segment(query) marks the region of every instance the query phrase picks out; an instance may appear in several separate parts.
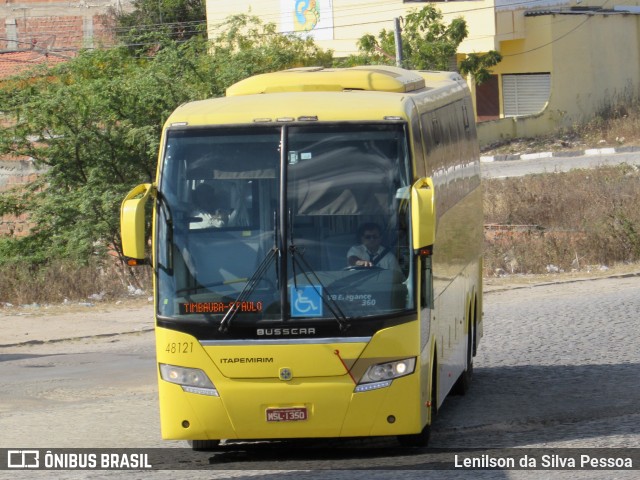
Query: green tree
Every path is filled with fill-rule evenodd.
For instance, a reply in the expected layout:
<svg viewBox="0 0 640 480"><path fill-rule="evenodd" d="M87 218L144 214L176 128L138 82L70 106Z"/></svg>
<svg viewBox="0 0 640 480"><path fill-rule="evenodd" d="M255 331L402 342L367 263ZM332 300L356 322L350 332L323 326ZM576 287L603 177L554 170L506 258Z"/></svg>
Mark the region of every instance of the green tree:
<svg viewBox="0 0 640 480"><path fill-rule="evenodd" d="M488 80L491 75L491 67L496 66L502 59L502 55L498 52L493 50L483 54L469 53L465 59L461 61L459 68L461 73L467 75L471 75L474 79L475 83L478 85Z"/></svg>
<svg viewBox="0 0 640 480"><path fill-rule="evenodd" d="M451 62L455 58L458 47L467 36L468 32L466 21L462 17L458 17L448 24L444 23L442 13L432 5L428 5L418 10L414 10L405 17L401 33L403 57L403 67L421 70L449 70ZM395 31L383 29L377 36L366 34L358 40L359 55L350 57L345 63L350 64L395 64ZM478 84L488 78L490 68L501 61L501 55L495 51L491 51L486 54L471 54L460 63L460 73L472 75Z"/></svg>
<svg viewBox="0 0 640 480"><path fill-rule="evenodd" d="M10 242L4 247L17 256L30 256L35 262L51 258L71 258L81 261L111 245L119 245L117 215L119 202L131 183L150 181L155 170L153 159L157 150L160 125L175 106L190 98L177 82L190 82L189 76L197 69L198 58L194 50L186 46L164 49L153 60L137 59L121 48L104 51L86 51L71 61L43 75L13 84L2 91L4 111L11 116L12 126L0 131L0 153L32 157L45 171L28 189L5 200L14 213L27 213L35 225L28 237Z"/></svg>
<svg viewBox="0 0 640 480"><path fill-rule="evenodd" d="M133 0L131 9L112 9L116 33L121 42L130 46L134 49L148 49L167 38L167 37L177 41L184 41L196 35L206 39L206 12L204 0Z"/></svg>
<svg viewBox="0 0 640 480"><path fill-rule="evenodd" d="M54 258L69 258L82 262L112 246L120 252L119 207L125 193L137 183L153 181L155 173L161 128L170 113L183 102L223 95L230 84L252 74L310 64L330 63L332 54L320 50L311 41L276 34L274 26L264 24L256 17L238 16L229 19L217 38L211 43L195 37L185 42L164 40L159 51L152 56L137 56L128 47L81 52L77 58L38 75L11 82L0 88L0 103L7 127L0 129L0 155L30 156L47 171L24 190L0 195L0 214L28 214L35 225L29 236L22 238L7 238L0 240L0 259L27 257L38 263Z"/></svg>
<svg viewBox="0 0 640 480"><path fill-rule="evenodd" d="M332 51L326 51L318 47L311 38L302 39L298 35L277 33L274 23L263 24L257 17L242 14L228 18L211 41L211 53L217 76L212 79L216 85L218 94L223 95L226 88L235 82L253 75L289 68L307 66L331 66L334 60Z"/></svg>

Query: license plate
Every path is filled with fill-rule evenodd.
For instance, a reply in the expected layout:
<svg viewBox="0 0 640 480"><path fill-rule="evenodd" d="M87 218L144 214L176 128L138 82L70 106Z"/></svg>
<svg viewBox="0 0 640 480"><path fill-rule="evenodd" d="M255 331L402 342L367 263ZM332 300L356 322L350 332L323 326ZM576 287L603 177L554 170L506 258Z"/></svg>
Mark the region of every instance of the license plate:
<svg viewBox="0 0 640 480"><path fill-rule="evenodd" d="M308 416L307 407L292 407L290 408L270 408L266 409L266 422L276 422L299 421L307 420Z"/></svg>

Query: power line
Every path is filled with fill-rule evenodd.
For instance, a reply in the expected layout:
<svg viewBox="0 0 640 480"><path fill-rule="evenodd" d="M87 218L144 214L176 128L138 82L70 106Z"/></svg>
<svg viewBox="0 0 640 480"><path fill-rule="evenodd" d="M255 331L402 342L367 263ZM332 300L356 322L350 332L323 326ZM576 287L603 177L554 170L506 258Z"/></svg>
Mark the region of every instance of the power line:
<svg viewBox="0 0 640 480"><path fill-rule="evenodd" d="M522 55L533 52L553 44L563 39L569 35L577 30L589 21L593 17L589 14L593 12L586 11L584 14L588 16L584 20L573 28L564 34L546 43L530 49L526 51L505 55L502 57L513 57ZM600 8L603 9L604 7L611 0L606 0Z"/></svg>
<svg viewBox="0 0 640 480"><path fill-rule="evenodd" d="M227 23L226 19L209 25L203 20L136 25L128 27L105 28L106 35L92 37L103 41L116 40L117 36L135 30L141 33L152 32L162 28L171 28L170 36L178 38L185 35L195 34L200 32L212 35L218 31L222 31ZM335 26L317 27L312 31L320 31L324 29L346 28L392 22L394 18L382 20L375 20L364 22L357 22ZM565 37L577 29L589 19L588 17L584 22L560 37L545 44L527 51L503 56L510 57L524 54L544 47ZM128 47L137 46L154 45L155 41L123 44L112 43L111 48L118 46ZM27 34L31 37L57 36L61 33L57 30ZM447 12L447 15L477 11L496 8L494 6L465 9L453 12ZM534 5L542 0L527 0L509 5L513 6ZM287 35L310 34L311 32L292 31L281 31L276 33ZM68 35L64 38L84 38L82 32L74 35ZM79 47L68 47L69 50L75 52L87 47L77 46ZM353 38L341 38L342 41L358 41ZM467 39L492 37L490 35L483 35ZM362 9L362 5L355 7L345 7L344 10L357 8ZM70 22L62 25L76 26L77 24ZM376 3L371 3L367 5L381 6ZM387 11L397 13L397 9ZM265 16L260 15L261 20L265 20ZM11 39L0 39L8 41L16 41ZM200 29L206 25L207 29ZM27 44L29 42L19 42Z"/></svg>
<svg viewBox="0 0 640 480"><path fill-rule="evenodd" d="M115 27L114 31L121 32L125 32L130 28L135 28L143 30L150 30L165 27L169 27L198 26L207 24L207 20L194 20L196 21L172 22L164 22L141 25L135 25L131 27ZM384 4L373 2L352 6L334 8L333 20L353 17L358 18L362 16L361 11L371 7L386 7ZM378 14L383 13L389 13L392 17L380 20L374 20L366 22L356 22L340 25L334 25L333 28L341 28L390 22L397 16L399 12L397 7L389 7L382 10L372 12ZM444 15L451 15L460 14L489 9L495 9L495 6L485 6L464 9L448 12L440 12ZM266 13L260 14L260 18L267 23L275 23L282 18L282 13ZM545 0L523 0L523 1L510 4L509 7L518 7L535 4ZM27 21L32 20L46 18L65 18L41 15L27 17ZM72 20L68 20L61 29L66 29L77 26L76 22ZM212 27L222 27L227 19L217 19ZM32 33L29 35L38 35L54 32L50 30L45 32L40 31L36 33ZM282 33L298 33L295 31L289 32L279 32ZM348 12L352 10L358 10L352 14ZM250 11L246 14L251 15ZM68 17L75 17L71 15Z"/></svg>
<svg viewBox="0 0 640 480"><path fill-rule="evenodd" d="M372 2L368 3L362 3L353 6L333 7L333 19L349 18L352 17L358 18L362 16L362 11L369 13L381 14L388 13L392 16L390 20L402 13L397 6L389 6L379 2ZM440 12L445 16L490 9L496 9L495 5L466 8L449 12ZM282 13L271 13L261 12L259 15L261 19L275 23L282 18ZM534 4L543 2L546 0L522 0L522 1L509 4L509 7L533 6ZM374 7L384 7L384 9L375 11ZM370 22L362 22L355 25L365 25ZM210 1L209 4L215 6L215 2ZM412 7L409 5L405 4L408 9ZM241 12L251 15L251 12ZM357 10L352 13L348 11Z"/></svg>

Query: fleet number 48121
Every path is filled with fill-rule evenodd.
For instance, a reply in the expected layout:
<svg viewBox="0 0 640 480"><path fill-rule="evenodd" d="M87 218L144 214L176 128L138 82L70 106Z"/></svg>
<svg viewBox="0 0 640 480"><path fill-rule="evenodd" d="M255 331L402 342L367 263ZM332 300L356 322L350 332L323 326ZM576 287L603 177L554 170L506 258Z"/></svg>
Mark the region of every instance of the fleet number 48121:
<svg viewBox="0 0 640 480"><path fill-rule="evenodd" d="M193 342L169 342L164 350L168 353L176 354L187 353L193 353Z"/></svg>

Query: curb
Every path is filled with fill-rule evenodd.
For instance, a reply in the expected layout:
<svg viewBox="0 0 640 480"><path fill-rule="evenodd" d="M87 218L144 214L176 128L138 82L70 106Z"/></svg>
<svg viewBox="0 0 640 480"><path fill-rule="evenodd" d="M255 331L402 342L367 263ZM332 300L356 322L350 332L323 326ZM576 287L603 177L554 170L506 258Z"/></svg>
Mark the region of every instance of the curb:
<svg viewBox="0 0 640 480"><path fill-rule="evenodd" d="M592 281L611 279L618 279L625 278L640 277L640 271L638 272L631 272L600 276L569 279L561 279L548 281L544 281L530 284L514 284L498 286L494 288L490 288L489 290L483 290L483 295L511 290L524 289L547 286Z"/></svg>
<svg viewBox="0 0 640 480"><path fill-rule="evenodd" d="M54 338L46 340L30 340L5 344L0 344L0 348L17 347L21 346L49 344L88 339L105 338L123 335L137 334L151 332L155 331L155 327L151 327L138 330L108 333L104 333L89 335L64 337L60 338Z"/></svg>
<svg viewBox="0 0 640 480"><path fill-rule="evenodd" d="M503 154L488 156L480 156L481 163L488 163L496 161L530 160L548 158L570 157L604 155L608 155L622 153L640 152L640 146L630 146L626 147L613 147L589 149L572 151L542 152L536 153L514 154Z"/></svg>

